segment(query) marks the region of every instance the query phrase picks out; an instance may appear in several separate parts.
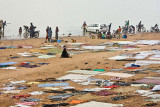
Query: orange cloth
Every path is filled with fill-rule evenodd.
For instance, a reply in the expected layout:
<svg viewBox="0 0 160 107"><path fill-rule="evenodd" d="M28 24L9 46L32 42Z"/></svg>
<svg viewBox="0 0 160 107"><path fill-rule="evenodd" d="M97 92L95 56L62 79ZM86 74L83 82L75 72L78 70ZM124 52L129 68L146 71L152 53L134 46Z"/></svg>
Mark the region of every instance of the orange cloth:
<svg viewBox="0 0 160 107"><path fill-rule="evenodd" d="M121 32L121 28L119 28L118 31Z"/></svg>
<svg viewBox="0 0 160 107"><path fill-rule="evenodd" d="M86 100L71 100L73 101L69 102L69 104L77 104L88 101Z"/></svg>

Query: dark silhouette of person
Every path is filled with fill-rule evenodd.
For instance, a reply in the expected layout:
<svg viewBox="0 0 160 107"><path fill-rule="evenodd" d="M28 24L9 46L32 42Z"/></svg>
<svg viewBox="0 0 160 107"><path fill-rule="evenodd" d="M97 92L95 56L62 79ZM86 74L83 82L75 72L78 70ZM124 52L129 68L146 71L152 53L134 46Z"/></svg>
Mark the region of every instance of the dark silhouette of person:
<svg viewBox="0 0 160 107"><path fill-rule="evenodd" d="M141 20L138 25L138 32L141 32L141 26L142 28L141 22Z"/></svg>
<svg viewBox="0 0 160 107"><path fill-rule="evenodd" d="M34 27L32 23L31 22L30 31L30 38L33 38L34 32Z"/></svg>
<svg viewBox="0 0 160 107"><path fill-rule="evenodd" d="M110 32L112 23L110 23L108 33L107 31L107 35L110 35L112 33Z"/></svg>
<svg viewBox="0 0 160 107"><path fill-rule="evenodd" d="M56 28L55 35L56 40L58 40L58 34L59 30L57 26Z"/></svg>
<svg viewBox="0 0 160 107"><path fill-rule="evenodd" d="M67 52L66 47L65 45L61 55L61 58L69 58L69 54Z"/></svg>

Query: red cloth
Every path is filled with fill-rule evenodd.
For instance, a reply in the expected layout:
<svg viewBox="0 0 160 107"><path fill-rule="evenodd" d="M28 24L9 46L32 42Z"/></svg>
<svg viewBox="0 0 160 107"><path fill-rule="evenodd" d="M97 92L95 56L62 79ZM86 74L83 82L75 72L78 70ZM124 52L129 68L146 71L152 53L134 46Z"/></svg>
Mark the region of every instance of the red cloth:
<svg viewBox="0 0 160 107"><path fill-rule="evenodd" d="M16 95L12 97L17 99L21 98L26 98L31 96L31 94L27 94L29 95Z"/></svg>
<svg viewBox="0 0 160 107"><path fill-rule="evenodd" d="M117 88L119 86L115 85L110 85L112 86L106 86L103 88L112 88L110 89L114 88Z"/></svg>
<svg viewBox="0 0 160 107"><path fill-rule="evenodd" d="M127 67L127 68L124 69L139 69L141 68L131 67Z"/></svg>

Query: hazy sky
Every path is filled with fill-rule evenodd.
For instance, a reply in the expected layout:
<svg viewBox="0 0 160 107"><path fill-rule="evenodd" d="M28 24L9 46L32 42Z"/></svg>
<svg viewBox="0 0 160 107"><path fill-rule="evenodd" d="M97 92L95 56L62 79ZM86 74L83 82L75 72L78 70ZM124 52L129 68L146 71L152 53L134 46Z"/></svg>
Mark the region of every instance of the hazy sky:
<svg viewBox="0 0 160 107"><path fill-rule="evenodd" d="M45 30L47 26L51 26L54 31L56 26L59 26L61 33L68 33L70 32L74 34L79 34L81 31L81 26L84 21L86 21L88 25L89 24L96 23L102 23L109 24L110 22L113 23L112 30L117 28L120 25L124 25L125 20L130 20L130 24L136 25L139 23L140 19L148 29L157 23L160 24L160 0L0 0L1 5L0 8L0 19L6 20L8 23L12 23L13 24L8 25L6 29L8 35L17 35L19 27L25 25L29 25L31 21L33 24L37 26L37 29L39 29L42 36L45 36Z"/></svg>

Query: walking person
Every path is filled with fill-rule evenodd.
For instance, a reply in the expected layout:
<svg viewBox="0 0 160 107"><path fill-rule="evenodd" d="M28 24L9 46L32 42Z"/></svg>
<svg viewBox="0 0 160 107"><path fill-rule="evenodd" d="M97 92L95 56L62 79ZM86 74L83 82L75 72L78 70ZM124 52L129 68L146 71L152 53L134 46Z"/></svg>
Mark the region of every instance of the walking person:
<svg viewBox="0 0 160 107"><path fill-rule="evenodd" d="M19 36L23 35L22 34L22 28L20 26L19 31Z"/></svg>
<svg viewBox="0 0 160 107"><path fill-rule="evenodd" d="M120 39L121 35L121 27L119 26L118 30L118 34L117 39Z"/></svg>
<svg viewBox="0 0 160 107"><path fill-rule="evenodd" d="M57 26L56 28L55 33L55 37L57 41L58 39L58 34L59 30Z"/></svg>

